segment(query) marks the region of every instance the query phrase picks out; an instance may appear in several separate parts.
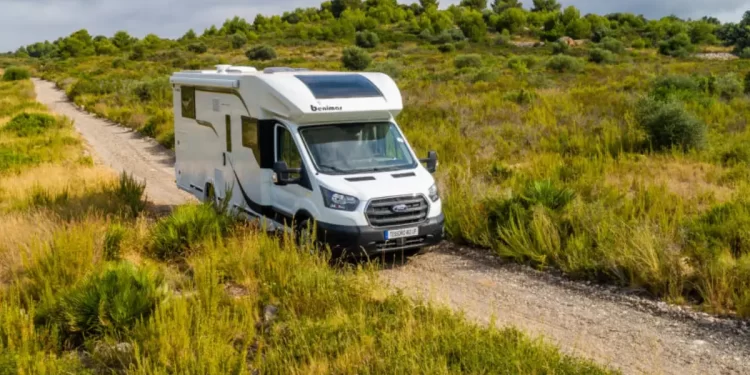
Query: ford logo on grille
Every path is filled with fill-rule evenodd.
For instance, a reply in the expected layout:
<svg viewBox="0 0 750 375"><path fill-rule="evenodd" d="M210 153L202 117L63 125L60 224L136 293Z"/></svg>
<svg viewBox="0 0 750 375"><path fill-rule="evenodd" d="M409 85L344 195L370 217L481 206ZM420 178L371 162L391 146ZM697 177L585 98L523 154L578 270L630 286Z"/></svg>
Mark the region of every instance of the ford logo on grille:
<svg viewBox="0 0 750 375"><path fill-rule="evenodd" d="M394 213L398 213L406 211L408 208L409 207L405 204L400 204L392 207L391 209Z"/></svg>

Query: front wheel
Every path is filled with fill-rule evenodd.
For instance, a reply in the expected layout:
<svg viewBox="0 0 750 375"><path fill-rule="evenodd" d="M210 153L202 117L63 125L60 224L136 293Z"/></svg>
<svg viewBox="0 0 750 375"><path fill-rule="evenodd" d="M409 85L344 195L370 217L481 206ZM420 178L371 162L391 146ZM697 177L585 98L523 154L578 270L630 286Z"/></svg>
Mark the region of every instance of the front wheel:
<svg viewBox="0 0 750 375"><path fill-rule="evenodd" d="M313 220L309 218L305 218L297 222L295 226L295 236L297 245L303 248L308 248L312 251L317 250L318 246L317 233L317 228L316 224Z"/></svg>

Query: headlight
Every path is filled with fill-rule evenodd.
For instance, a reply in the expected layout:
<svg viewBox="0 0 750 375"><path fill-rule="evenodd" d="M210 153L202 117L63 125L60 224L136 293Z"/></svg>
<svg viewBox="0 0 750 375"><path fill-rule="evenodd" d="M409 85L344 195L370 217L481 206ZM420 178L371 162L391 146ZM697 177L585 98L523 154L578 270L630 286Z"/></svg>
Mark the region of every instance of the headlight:
<svg viewBox="0 0 750 375"><path fill-rule="evenodd" d="M430 187L428 191L429 197L433 203L440 199L438 188L436 184Z"/></svg>
<svg viewBox="0 0 750 375"><path fill-rule="evenodd" d="M359 204L359 200L355 197L334 192L327 189L321 186L321 190L323 197L325 206L332 209L346 211L355 211Z"/></svg>

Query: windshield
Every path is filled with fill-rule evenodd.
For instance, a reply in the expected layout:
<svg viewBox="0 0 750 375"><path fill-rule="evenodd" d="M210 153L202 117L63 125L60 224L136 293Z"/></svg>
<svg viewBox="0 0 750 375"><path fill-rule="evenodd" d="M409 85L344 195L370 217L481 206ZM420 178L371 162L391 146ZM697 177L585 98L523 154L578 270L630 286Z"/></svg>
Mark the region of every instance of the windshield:
<svg viewBox="0 0 750 375"><path fill-rule="evenodd" d="M393 123L366 123L362 124L345 124L318 126L302 129L300 133L319 170L324 173L335 174L343 174L397 170L417 167L416 164L398 128Z"/></svg>

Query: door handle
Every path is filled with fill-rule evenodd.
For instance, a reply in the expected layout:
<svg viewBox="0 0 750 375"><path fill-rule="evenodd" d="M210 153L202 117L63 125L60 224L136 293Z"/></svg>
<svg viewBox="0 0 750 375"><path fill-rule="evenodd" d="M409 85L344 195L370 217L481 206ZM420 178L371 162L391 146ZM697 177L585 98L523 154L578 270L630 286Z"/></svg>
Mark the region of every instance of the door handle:
<svg viewBox="0 0 750 375"><path fill-rule="evenodd" d="M223 159L223 166L226 166L226 152L224 152L222 153Z"/></svg>

